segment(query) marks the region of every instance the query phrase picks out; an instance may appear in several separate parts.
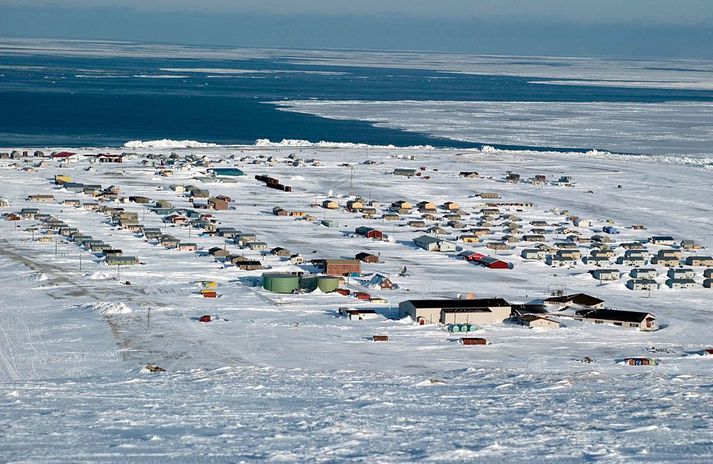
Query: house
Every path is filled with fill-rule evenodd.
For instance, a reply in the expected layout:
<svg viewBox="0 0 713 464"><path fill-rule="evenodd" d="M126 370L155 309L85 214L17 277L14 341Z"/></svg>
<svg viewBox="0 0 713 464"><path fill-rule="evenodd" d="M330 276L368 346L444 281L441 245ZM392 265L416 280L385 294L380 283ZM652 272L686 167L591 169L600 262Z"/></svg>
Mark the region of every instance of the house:
<svg viewBox="0 0 713 464"><path fill-rule="evenodd" d="M673 249L661 249L663 250L659 250L656 256L660 258L671 258L682 259L683 255L682 251L681 250Z"/></svg>
<svg viewBox="0 0 713 464"><path fill-rule="evenodd" d="M649 242L653 244L660 245L674 245L675 241L672 236L653 236L649 238Z"/></svg>
<svg viewBox="0 0 713 464"><path fill-rule="evenodd" d="M576 217L572 221L574 226L578 227L582 227L582 228L591 226L591 224L590 220L582 218Z"/></svg>
<svg viewBox="0 0 713 464"><path fill-rule="evenodd" d="M242 260L234 263L235 266L242 270L249 271L262 269L263 267L260 261L256 260Z"/></svg>
<svg viewBox="0 0 713 464"><path fill-rule="evenodd" d="M464 243L470 243L470 244L479 242L479 237L473 234L468 234L466 235L462 235L458 238Z"/></svg>
<svg viewBox="0 0 713 464"><path fill-rule="evenodd" d="M703 273L704 278L711 279L709 278L713 278L713 269L705 269Z"/></svg>
<svg viewBox="0 0 713 464"><path fill-rule="evenodd" d="M704 288L709 288L707 289L713 288L713 279L709 278L708 278L704 280L703 285Z"/></svg>
<svg viewBox="0 0 713 464"><path fill-rule="evenodd" d="M329 199L322 201L322 208L329 209L338 209L339 206L337 201Z"/></svg>
<svg viewBox="0 0 713 464"><path fill-rule="evenodd" d="M696 241L690 240L682 240L680 244L681 249L692 251L693 250L699 250L703 247L695 242Z"/></svg>
<svg viewBox="0 0 713 464"><path fill-rule="evenodd" d="M330 276L345 276L355 274L361 274L361 268L360 266L361 262L357 259L326 259L324 262L324 273Z"/></svg>
<svg viewBox="0 0 713 464"><path fill-rule="evenodd" d="M509 172L507 172L505 178L506 182L511 183L517 183L519 182L521 177L520 174Z"/></svg>
<svg viewBox="0 0 713 464"><path fill-rule="evenodd" d="M632 278L637 279L655 279L658 275L657 270L653 268L636 268L631 270L629 274Z"/></svg>
<svg viewBox="0 0 713 464"><path fill-rule="evenodd" d="M696 281L690 278L670 278L666 280L666 285L672 289L689 289L698 287L700 285Z"/></svg>
<svg viewBox="0 0 713 464"><path fill-rule="evenodd" d="M522 240L526 242L545 242L546 240L545 236L541 234L525 234L527 235L523 235Z"/></svg>
<svg viewBox="0 0 713 464"><path fill-rule="evenodd" d="M553 329L560 328L561 324L557 321L543 316L533 315L526 315L518 316L514 318L514 322L515 322L530 328Z"/></svg>
<svg viewBox="0 0 713 464"><path fill-rule="evenodd" d="M288 249L281 247L276 247L272 249L271 248L270 253L276 256L284 257L288 257L292 255L292 253Z"/></svg>
<svg viewBox="0 0 713 464"><path fill-rule="evenodd" d="M229 210L229 202L224 199L219 198L215 197L210 197L207 201L208 209L217 210Z"/></svg>
<svg viewBox="0 0 713 464"><path fill-rule="evenodd" d="M509 269L512 267L510 263L504 261L496 258L476 253L475 255L470 257L469 261L477 263L485 267L492 269Z"/></svg>
<svg viewBox="0 0 713 464"><path fill-rule="evenodd" d="M651 331L656 330L657 326L655 316L650 313L645 312L627 311L608 309L600 309L577 311L575 319L601 324L606 323L622 327L638 329L644 331Z"/></svg>
<svg viewBox="0 0 713 464"><path fill-rule="evenodd" d="M416 169L396 168L393 172L392 174L395 175L409 177L415 176L417 171Z"/></svg>
<svg viewBox="0 0 713 464"><path fill-rule="evenodd" d="M568 307L579 307L593 309L604 307L604 300L582 293L549 297L543 300L544 306L550 306L561 310Z"/></svg>
<svg viewBox="0 0 713 464"><path fill-rule="evenodd" d="M491 241L486 244L485 247L491 250L497 251L501 251L510 250L511 246L507 243L498 241Z"/></svg>
<svg viewBox="0 0 713 464"><path fill-rule="evenodd" d="M524 249L521 253L521 257L525 259L534 260L544 260L546 255L546 251L539 249Z"/></svg>
<svg viewBox="0 0 713 464"><path fill-rule="evenodd" d="M277 216L288 216L289 214L289 212L281 207L277 206L275 206L272 211L273 211L273 214Z"/></svg>
<svg viewBox="0 0 713 464"><path fill-rule="evenodd" d="M208 250L209 255L213 256L217 258L223 257L227 257L230 254L226 249L218 247L213 247Z"/></svg>
<svg viewBox="0 0 713 464"><path fill-rule="evenodd" d="M414 228L424 228L426 227L426 223L422 220L411 220L407 222L407 224L408 226Z"/></svg>
<svg viewBox="0 0 713 464"><path fill-rule="evenodd" d="M646 265L647 261L644 257L629 257L623 256L625 257L618 257L615 263L625 266L638 267Z"/></svg>
<svg viewBox="0 0 713 464"><path fill-rule="evenodd" d="M555 267L575 266L578 260L571 257L564 257L556 255L547 255L545 260L546 264Z"/></svg>
<svg viewBox="0 0 713 464"><path fill-rule="evenodd" d="M299 265L304 263L304 258L298 254L293 254L295 255L291 255L289 259L289 262L294 265Z"/></svg>
<svg viewBox="0 0 713 464"><path fill-rule="evenodd" d="M365 263L379 263L379 256L364 252L361 252L355 255L355 259L356 259Z"/></svg>
<svg viewBox="0 0 713 464"><path fill-rule="evenodd" d="M170 235L163 235L160 239L160 244L165 247L169 249L174 249L178 247L180 243L180 240Z"/></svg>
<svg viewBox="0 0 713 464"><path fill-rule="evenodd" d="M386 221L395 221L400 219L400 216L396 213L385 213L382 215L382 219Z"/></svg>
<svg viewBox="0 0 713 464"><path fill-rule="evenodd" d="M417 204L417 205L420 212L426 212L424 213L432 212L437 210L436 204L429 201L422 201Z"/></svg>
<svg viewBox="0 0 713 464"><path fill-rule="evenodd" d="M198 248L196 243L186 242L180 242L178 245L178 250L181 251L195 252Z"/></svg>
<svg viewBox="0 0 713 464"><path fill-rule="evenodd" d="M344 317L346 317L350 320L362 320L379 319L379 314L375 310L371 309L357 309L353 308L339 307L339 314Z"/></svg>
<svg viewBox="0 0 713 464"><path fill-rule="evenodd" d="M391 203L390 209L395 212L403 214L408 213L413 209L413 205L409 202L404 200L399 200Z"/></svg>
<svg viewBox="0 0 713 464"><path fill-rule="evenodd" d="M685 261L686 265L691 266L713 266L713 257L707 256L688 256Z"/></svg>
<svg viewBox="0 0 713 464"><path fill-rule="evenodd" d="M181 194L185 192L185 188L183 185L177 184L171 184L169 187L169 189L177 193L177 194Z"/></svg>
<svg viewBox="0 0 713 464"><path fill-rule="evenodd" d="M139 258L134 256L112 255L107 255L105 259L105 263L110 266L115 266L136 265L140 264Z"/></svg>
<svg viewBox="0 0 713 464"><path fill-rule="evenodd" d="M456 250L456 246L454 243L446 241L442 239L437 238L425 235L423 235L413 239L413 243L417 246L427 251L446 252L451 252Z"/></svg>
<svg viewBox="0 0 713 464"><path fill-rule="evenodd" d="M612 235L619 234L620 232L615 227L611 226L604 226L602 229L603 232Z"/></svg>
<svg viewBox="0 0 713 464"><path fill-rule="evenodd" d="M595 279L602 281L609 281L618 280L620 276L620 273L618 269L597 269L589 272Z"/></svg>
<svg viewBox="0 0 713 464"><path fill-rule="evenodd" d="M360 226L355 229L355 234L363 236L367 238L377 239L379 240L383 239L383 232L379 230L364 226Z"/></svg>
<svg viewBox="0 0 713 464"><path fill-rule="evenodd" d="M266 251L268 248L268 244L265 242L257 241L253 241L246 244L249 249L255 251Z"/></svg>
<svg viewBox="0 0 713 464"><path fill-rule="evenodd" d="M419 300L406 300L399 304L400 317L408 316L419 324L433 324L437 323L450 324L489 324L502 322L511 316L511 307L509 303L500 297L490 299L441 299Z"/></svg>
<svg viewBox="0 0 713 464"><path fill-rule="evenodd" d="M687 268L670 268L667 273L667 277L671 279L692 279L695 277L695 273L693 269Z"/></svg>
<svg viewBox="0 0 713 464"><path fill-rule="evenodd" d="M360 199L355 199L351 200L348 200L346 206L347 210L350 211L357 212L361 211L364 207L364 202Z"/></svg>
<svg viewBox="0 0 713 464"><path fill-rule="evenodd" d="M460 209L460 205L456 202L450 201L446 201L442 206L443 209L450 211L456 211Z"/></svg>
<svg viewBox="0 0 713 464"><path fill-rule="evenodd" d="M557 257L562 258L570 258L576 260L582 259L581 258L581 251L578 249L560 249L555 252Z"/></svg>
<svg viewBox="0 0 713 464"><path fill-rule="evenodd" d="M49 203L54 202L54 199L55 200L53 195L43 194L32 194L34 195L29 195L27 198L28 201L36 202Z"/></svg>
<svg viewBox="0 0 713 464"><path fill-rule="evenodd" d="M158 228L144 228L143 233L145 238L150 239L155 239L159 238L163 235L160 229Z"/></svg>
<svg viewBox="0 0 713 464"><path fill-rule="evenodd" d="M396 289L399 287L391 281L388 277L377 273L372 276L368 281L364 282L364 287L372 289Z"/></svg>
<svg viewBox="0 0 713 464"><path fill-rule="evenodd" d="M669 267L675 267L680 265L680 259L673 257L666 257L656 256L651 259L651 264L654 264Z"/></svg>
<svg viewBox="0 0 713 464"><path fill-rule="evenodd" d="M648 251L641 249L643 250L636 250L630 249L625 251L624 252L624 257L627 258L642 258L646 259L649 255Z"/></svg>
<svg viewBox="0 0 713 464"><path fill-rule="evenodd" d="M582 259L588 265L601 266L605 266L610 265L611 261L608 257L602 256L588 256Z"/></svg>

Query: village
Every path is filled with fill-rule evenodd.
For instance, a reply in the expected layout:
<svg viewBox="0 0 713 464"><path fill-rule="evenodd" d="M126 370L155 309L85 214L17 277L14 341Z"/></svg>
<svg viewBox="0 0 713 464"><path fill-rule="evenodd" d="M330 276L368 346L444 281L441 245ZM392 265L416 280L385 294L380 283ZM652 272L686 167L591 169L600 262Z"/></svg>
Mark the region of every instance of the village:
<svg viewBox="0 0 713 464"><path fill-rule="evenodd" d="M7 191L0 190L3 234L8 246L33 255L35 259L86 279L143 292L181 283L164 291L174 301L188 300L195 325L228 320L216 311L240 310L245 293L272 308L324 307L351 327L366 326L368 342L400 343L397 328L406 326L438 329L427 336L462 345L490 345L497 350L500 327L518 331L535 329L529 337L549 337L550 330L588 332L600 325L643 336L666 333L674 323L668 315L662 320L657 309L681 298L708 300L713 289L713 260L700 236L684 236L638 218L629 222L569 206L567 198L596 195L597 183L565 170L544 173L519 164L517 171L490 160L452 158L451 162L412 150L359 151L327 153L309 149L242 147L199 151L99 153L92 151L16 151L0 154L2 169L10 178ZM635 365L655 365L660 361L648 352L635 352L609 361ZM413 343L419 344L418 333L409 333ZM595 355L574 358L590 363ZM711 353L707 345L692 350ZM148 308L152 298L143 297Z"/></svg>

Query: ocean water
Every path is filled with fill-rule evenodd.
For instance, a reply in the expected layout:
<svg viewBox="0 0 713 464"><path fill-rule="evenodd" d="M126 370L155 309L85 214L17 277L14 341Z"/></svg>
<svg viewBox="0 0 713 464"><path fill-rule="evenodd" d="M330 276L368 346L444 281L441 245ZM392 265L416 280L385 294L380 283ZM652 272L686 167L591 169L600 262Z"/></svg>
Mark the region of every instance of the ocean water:
<svg viewBox="0 0 713 464"><path fill-rule="evenodd" d="M214 58L215 54L195 52L192 56L156 57L106 52L99 54L82 53L82 45L75 45L73 53L59 53L50 47L45 51L34 49L32 53L18 52L12 46L0 47L0 147L33 146L120 146L127 140L188 139L225 144L252 144L259 138L362 143L377 145L428 145L459 148L482 146L476 131L469 142L434 136L418 131L376 126L364 120L333 119L302 113L279 111L273 103L292 100L427 101L530 102L607 102L622 103L713 102L713 90L634 88L600 85L547 85L548 78L519 76L469 74L400 67L345 65L298 64L286 54L272 53L265 57ZM558 146L518 144L491 144L498 148L589 150L587 146Z"/></svg>

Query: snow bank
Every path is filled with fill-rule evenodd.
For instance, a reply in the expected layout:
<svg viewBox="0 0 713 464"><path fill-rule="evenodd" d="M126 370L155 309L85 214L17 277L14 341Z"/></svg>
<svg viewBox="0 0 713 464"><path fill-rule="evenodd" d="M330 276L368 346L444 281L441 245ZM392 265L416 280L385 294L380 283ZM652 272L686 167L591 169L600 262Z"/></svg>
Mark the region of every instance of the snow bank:
<svg viewBox="0 0 713 464"><path fill-rule="evenodd" d="M273 142L268 139L257 139L254 145L260 147L287 147L310 148L368 148L391 149L401 148L403 149L426 150L432 150L434 147L430 145L423 145L400 147L393 145L373 145L360 143L340 142L330 142L326 141L312 142L306 140L290 139L284 139L280 142Z"/></svg>
<svg viewBox="0 0 713 464"><path fill-rule="evenodd" d="M96 273L86 275L87 279L94 280L105 280L111 278L111 276L105 273L101 272L94 272Z"/></svg>
<svg viewBox="0 0 713 464"><path fill-rule="evenodd" d="M182 140L160 139L162 140L143 141L139 140L129 141L123 144L123 148L138 149L155 148L164 149L187 148L202 148L219 147L219 144L201 142L192 140Z"/></svg>
<svg viewBox="0 0 713 464"><path fill-rule="evenodd" d="M97 312L103 315L111 315L128 314L133 312L132 308L121 302L116 303L112 302L98 302L84 305L79 308L90 311Z"/></svg>
<svg viewBox="0 0 713 464"><path fill-rule="evenodd" d="M39 272L31 275L31 279L35 281L44 281L48 280L48 276L46 274Z"/></svg>

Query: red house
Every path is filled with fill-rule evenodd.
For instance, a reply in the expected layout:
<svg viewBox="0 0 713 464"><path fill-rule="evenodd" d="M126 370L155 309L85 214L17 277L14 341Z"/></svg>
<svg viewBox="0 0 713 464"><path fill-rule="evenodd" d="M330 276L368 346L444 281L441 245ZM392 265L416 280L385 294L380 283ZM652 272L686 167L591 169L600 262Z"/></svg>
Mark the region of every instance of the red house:
<svg viewBox="0 0 713 464"><path fill-rule="evenodd" d="M355 232L357 235L361 235L367 238L378 239L380 240L383 239L383 232L379 230L364 226L359 226L361 227L356 228Z"/></svg>
<svg viewBox="0 0 713 464"><path fill-rule="evenodd" d="M53 158L66 159L76 155L76 153L72 152L64 151L60 151L62 152L56 152L51 154L52 159Z"/></svg>

